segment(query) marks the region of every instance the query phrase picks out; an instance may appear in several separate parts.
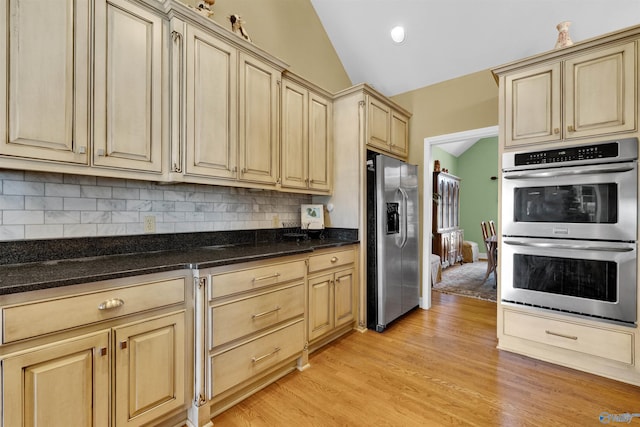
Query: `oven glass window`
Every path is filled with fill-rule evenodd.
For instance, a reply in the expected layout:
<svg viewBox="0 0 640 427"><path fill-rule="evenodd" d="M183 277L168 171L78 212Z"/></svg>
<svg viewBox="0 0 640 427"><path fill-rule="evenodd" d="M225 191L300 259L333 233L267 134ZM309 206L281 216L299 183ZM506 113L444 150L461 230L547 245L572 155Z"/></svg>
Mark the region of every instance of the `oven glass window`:
<svg viewBox="0 0 640 427"><path fill-rule="evenodd" d="M592 223L613 224L617 223L618 209L618 192L616 183L604 183L600 184L589 184L522 187L514 189L514 222L547 222L570 223Z"/></svg>
<svg viewBox="0 0 640 427"><path fill-rule="evenodd" d="M578 297L609 302L616 302L618 298L617 291L617 267L615 262L611 261L576 259L534 255L514 254L514 287L534 291Z"/></svg>

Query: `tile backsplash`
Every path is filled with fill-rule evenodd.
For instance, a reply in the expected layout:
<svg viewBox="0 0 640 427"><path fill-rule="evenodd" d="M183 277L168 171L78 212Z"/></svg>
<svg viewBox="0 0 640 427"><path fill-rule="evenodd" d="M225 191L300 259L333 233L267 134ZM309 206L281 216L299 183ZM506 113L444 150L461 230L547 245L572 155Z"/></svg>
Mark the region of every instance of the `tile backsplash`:
<svg viewBox="0 0 640 427"><path fill-rule="evenodd" d="M300 223L300 204L311 203L311 196L271 191L258 191L238 188L192 184L161 184L152 182L50 173L19 171L0 169L0 241L30 239L43 239L144 234L144 218L150 216L155 217L156 233L171 233L272 228L285 222Z"/></svg>

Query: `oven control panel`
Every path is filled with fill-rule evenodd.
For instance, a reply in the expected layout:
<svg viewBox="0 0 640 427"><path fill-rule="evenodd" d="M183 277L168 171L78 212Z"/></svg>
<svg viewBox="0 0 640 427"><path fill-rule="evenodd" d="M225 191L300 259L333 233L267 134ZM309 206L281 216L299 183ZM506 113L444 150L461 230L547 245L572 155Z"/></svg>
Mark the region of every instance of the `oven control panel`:
<svg viewBox="0 0 640 427"><path fill-rule="evenodd" d="M610 142L606 143L593 145L572 147L556 149L515 154L515 166L538 165L568 162L600 159L613 158L619 157L618 142Z"/></svg>

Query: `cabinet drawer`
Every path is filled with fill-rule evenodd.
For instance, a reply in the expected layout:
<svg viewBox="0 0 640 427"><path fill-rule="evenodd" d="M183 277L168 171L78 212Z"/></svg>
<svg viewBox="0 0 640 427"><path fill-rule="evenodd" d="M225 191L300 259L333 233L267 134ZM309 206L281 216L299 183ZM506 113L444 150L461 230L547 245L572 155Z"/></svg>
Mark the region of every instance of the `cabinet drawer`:
<svg viewBox="0 0 640 427"><path fill-rule="evenodd" d="M304 287L302 283L294 286L218 305L211 307L211 314L212 324L210 330L210 348L231 341L235 339L266 328L296 316L301 316L304 312Z"/></svg>
<svg viewBox="0 0 640 427"><path fill-rule="evenodd" d="M305 265L304 260L266 265L262 267L251 268L232 272L213 275L210 284L209 294L211 299L245 291L256 289L263 287L280 283L285 283L294 280L304 278L305 274Z"/></svg>
<svg viewBox="0 0 640 427"><path fill-rule="evenodd" d="M628 364L633 363L633 338L631 333L582 325L575 323L546 318L534 315L504 310L504 334L562 348L592 355Z"/></svg>
<svg viewBox="0 0 640 427"><path fill-rule="evenodd" d="M209 391L209 399L283 361L301 353L304 346L304 323L302 319L294 323L268 334L257 338L244 344L214 356L210 358L212 376Z"/></svg>
<svg viewBox="0 0 640 427"><path fill-rule="evenodd" d="M185 296L185 278L155 282L106 290L74 296L9 306L2 308L2 342L7 343L122 316L156 308L184 302ZM112 303L119 300L123 303L109 308L100 306L108 302Z"/></svg>
<svg viewBox="0 0 640 427"><path fill-rule="evenodd" d="M310 273L344 265L354 263L355 257L355 252L352 248L347 250L336 251L318 255L314 255L309 258L309 271Z"/></svg>

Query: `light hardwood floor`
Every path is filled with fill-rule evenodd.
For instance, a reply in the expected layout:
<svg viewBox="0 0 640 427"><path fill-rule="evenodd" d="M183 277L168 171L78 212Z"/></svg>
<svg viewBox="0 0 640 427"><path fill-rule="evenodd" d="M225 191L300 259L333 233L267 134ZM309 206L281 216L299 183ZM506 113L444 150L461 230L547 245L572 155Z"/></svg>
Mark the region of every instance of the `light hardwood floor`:
<svg viewBox="0 0 640 427"><path fill-rule="evenodd" d="M381 334L371 331L364 333L354 332L310 356L311 367L305 371L292 373L230 409L214 418L214 425L222 427L249 426L416 426L434 425L521 426L598 426L601 412L614 414L640 413L640 388L611 380L502 351L496 349L496 303L434 292L432 310L415 310L394 324ZM640 425L640 418L633 418L630 425ZM611 421L613 425L625 424Z"/></svg>

